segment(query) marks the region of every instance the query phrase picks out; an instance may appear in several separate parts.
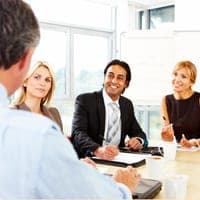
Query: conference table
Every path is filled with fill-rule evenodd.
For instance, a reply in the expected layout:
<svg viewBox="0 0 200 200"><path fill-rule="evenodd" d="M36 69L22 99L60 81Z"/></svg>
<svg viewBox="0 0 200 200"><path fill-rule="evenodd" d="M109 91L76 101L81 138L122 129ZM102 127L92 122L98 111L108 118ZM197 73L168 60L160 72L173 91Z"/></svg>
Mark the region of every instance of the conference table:
<svg viewBox="0 0 200 200"><path fill-rule="evenodd" d="M186 200L192 199L193 200L198 200L200 197L200 189L199 185L200 179L200 150L196 151L183 151L177 150L176 157L175 161L165 160L163 178L165 175L172 174L184 174L188 176L188 182L187 189ZM99 167L104 170L105 174L106 173L112 174L115 170L119 168L119 167L109 165L101 164L97 164L97 167ZM137 168L143 179L144 178L149 178L147 173L146 164ZM165 199L163 190L163 186L162 189L159 193L154 199Z"/></svg>

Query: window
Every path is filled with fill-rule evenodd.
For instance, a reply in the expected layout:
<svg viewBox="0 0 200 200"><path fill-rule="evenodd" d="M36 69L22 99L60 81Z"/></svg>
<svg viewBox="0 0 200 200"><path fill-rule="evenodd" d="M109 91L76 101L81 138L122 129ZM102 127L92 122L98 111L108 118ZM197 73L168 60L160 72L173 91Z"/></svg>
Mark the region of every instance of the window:
<svg viewBox="0 0 200 200"><path fill-rule="evenodd" d="M60 31L55 31L50 29L46 29L42 28L41 31L41 38L40 43L36 50L32 60L33 63L39 61L37 60L46 61L51 66L55 74L56 80L56 88L54 96L64 96L69 95L69 93L67 89L67 82L66 71L68 67L66 65L67 48L66 46L67 42L69 39L69 35L68 31L63 32L65 31L58 30Z"/></svg>
<svg viewBox="0 0 200 200"><path fill-rule="evenodd" d="M139 11L139 29L173 29L174 25L174 10L175 6L173 5L169 5L171 6L162 7L158 8L150 9Z"/></svg>
<svg viewBox="0 0 200 200"><path fill-rule="evenodd" d="M96 35L75 34L73 35L74 49L73 59L74 61L74 95L76 96L81 93L86 92L95 91L93 90L98 90L102 87L103 79L103 70L107 63L107 62L111 57L110 50L109 46L111 45L109 38L110 37L104 37Z"/></svg>
<svg viewBox="0 0 200 200"><path fill-rule="evenodd" d="M110 29L110 28L112 24L111 11L112 7L108 4L104 4L100 2L98 4L98 1L91 2L87 0L62 0L56 1L42 0L25 0L29 3L30 3L33 9L40 21L47 22L67 24L69 24L77 26L84 26L96 28L101 29Z"/></svg>
<svg viewBox="0 0 200 200"><path fill-rule="evenodd" d="M165 7L153 9L150 10L150 29L168 28L169 28L173 27L174 21L174 6L167 6L169 7Z"/></svg>
<svg viewBox="0 0 200 200"><path fill-rule="evenodd" d="M149 139L154 139L154 140L162 138L161 137L161 128L162 128L160 110L160 106L140 105L136 106L135 107L135 114L138 121L141 126Z"/></svg>
<svg viewBox="0 0 200 200"><path fill-rule="evenodd" d="M116 16L116 11L111 4L102 3L98 1L78 0L62 0L56 1L42 0L42 4L40 0L26 0L32 7L40 22L41 28L41 40L32 60L33 63L39 60L48 62L52 67L56 77L56 90L53 99L52 104L58 108L61 114L64 127L65 134L70 134L71 126L71 122L74 106L74 98L81 93L96 90L101 88L103 79L103 70L109 60L113 57L112 53L116 52L114 44L115 40L115 32Z"/></svg>
<svg viewBox="0 0 200 200"><path fill-rule="evenodd" d="M56 89L53 98L52 104L58 108L61 114L64 127L64 131L66 134L70 134L71 126L71 122L74 106L74 99L79 93L88 92L101 89L103 81L103 70L107 63L112 57L112 47L113 35L111 31L100 30L96 30L80 27L76 27L58 24L46 23L42 22L41 25L41 40L39 45L36 50L31 63L33 63L39 60L48 62L54 71L56 79Z"/></svg>

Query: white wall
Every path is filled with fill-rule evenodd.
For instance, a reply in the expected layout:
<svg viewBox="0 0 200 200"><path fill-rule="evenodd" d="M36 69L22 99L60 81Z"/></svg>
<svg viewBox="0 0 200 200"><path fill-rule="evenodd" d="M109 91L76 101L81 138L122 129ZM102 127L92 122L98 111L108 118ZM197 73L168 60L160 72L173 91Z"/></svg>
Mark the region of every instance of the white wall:
<svg viewBox="0 0 200 200"><path fill-rule="evenodd" d="M199 1L197 0L176 0L175 3L175 14L176 30L200 30L200 22L199 17L200 19Z"/></svg>
<svg viewBox="0 0 200 200"><path fill-rule="evenodd" d="M198 69L198 73L197 82L195 86L196 89L200 90L200 80L199 82L200 76L200 20L199 0L188 0L190 1L184 0L176 0L175 3L175 21L176 37L175 50L176 54L175 56L177 60L188 59L192 61L196 64Z"/></svg>
<svg viewBox="0 0 200 200"><path fill-rule="evenodd" d="M200 15L199 8L197 0L184 1L180 0L175 0L175 15L176 25L174 31L147 30L137 31L129 31L121 35L121 58L129 63L132 69L133 78L129 88L125 93L125 95L133 99L138 104L160 104L162 96L172 92L171 87L171 73L174 66L179 60L191 60L197 67L198 72L197 81L193 89L200 91L200 40L200 19L199 21Z"/></svg>

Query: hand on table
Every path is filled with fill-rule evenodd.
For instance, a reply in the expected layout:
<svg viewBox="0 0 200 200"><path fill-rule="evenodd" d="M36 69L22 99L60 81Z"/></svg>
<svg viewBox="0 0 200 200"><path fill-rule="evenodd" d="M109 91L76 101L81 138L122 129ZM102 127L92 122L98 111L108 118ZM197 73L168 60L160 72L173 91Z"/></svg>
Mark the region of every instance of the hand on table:
<svg viewBox="0 0 200 200"><path fill-rule="evenodd" d="M182 135L182 139L181 137L180 144L184 147L185 147L189 148L193 146L199 146L199 141L196 139L189 139L191 140L186 139L185 135L183 133Z"/></svg>
<svg viewBox="0 0 200 200"><path fill-rule="evenodd" d="M136 186L137 188L138 183L141 178L141 176L137 171L136 169L130 166L126 167L128 168L119 169L114 172L113 177L115 181L125 184L131 191L131 192L135 192Z"/></svg>
<svg viewBox="0 0 200 200"><path fill-rule="evenodd" d="M109 160L113 160L116 155L118 155L119 151L118 147L113 145L109 145L101 147L100 147L95 150L94 152L95 156L96 156L102 159Z"/></svg>
<svg viewBox="0 0 200 200"><path fill-rule="evenodd" d="M130 138L129 140L125 142L126 147L130 147L129 148L134 150L138 150L142 148L142 144L141 143L137 138L138 137L132 137L134 138Z"/></svg>

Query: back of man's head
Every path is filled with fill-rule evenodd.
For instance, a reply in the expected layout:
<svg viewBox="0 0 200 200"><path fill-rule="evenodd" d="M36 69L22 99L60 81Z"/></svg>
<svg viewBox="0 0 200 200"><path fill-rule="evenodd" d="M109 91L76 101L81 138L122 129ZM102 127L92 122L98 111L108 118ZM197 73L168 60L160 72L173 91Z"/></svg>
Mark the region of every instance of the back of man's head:
<svg viewBox="0 0 200 200"><path fill-rule="evenodd" d="M28 4L21 0L0 0L0 69L9 69L13 64L17 63L20 59L24 55L28 48L32 48L36 47L39 41L40 36L39 25L37 20L32 10Z"/></svg>

